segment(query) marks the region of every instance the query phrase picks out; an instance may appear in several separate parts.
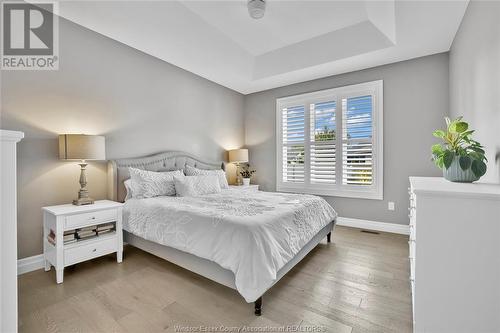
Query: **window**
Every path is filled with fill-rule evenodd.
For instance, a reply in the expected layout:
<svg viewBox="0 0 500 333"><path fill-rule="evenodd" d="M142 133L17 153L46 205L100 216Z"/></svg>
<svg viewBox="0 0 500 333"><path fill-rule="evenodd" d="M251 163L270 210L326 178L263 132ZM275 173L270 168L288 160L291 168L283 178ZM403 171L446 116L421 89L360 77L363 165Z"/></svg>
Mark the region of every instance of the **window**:
<svg viewBox="0 0 500 333"><path fill-rule="evenodd" d="M376 199L383 199L383 81L375 81L360 84L277 99L277 191L294 192L336 196Z"/></svg>

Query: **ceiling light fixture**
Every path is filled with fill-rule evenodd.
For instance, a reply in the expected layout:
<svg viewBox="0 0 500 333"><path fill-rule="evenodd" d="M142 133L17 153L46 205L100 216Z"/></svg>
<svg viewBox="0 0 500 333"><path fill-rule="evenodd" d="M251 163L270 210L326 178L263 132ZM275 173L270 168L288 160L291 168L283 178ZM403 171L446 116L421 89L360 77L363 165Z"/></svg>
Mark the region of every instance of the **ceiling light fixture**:
<svg viewBox="0 0 500 333"><path fill-rule="evenodd" d="M255 19L259 19L263 17L264 16L266 4L265 0L248 0L247 4L248 10L250 16Z"/></svg>

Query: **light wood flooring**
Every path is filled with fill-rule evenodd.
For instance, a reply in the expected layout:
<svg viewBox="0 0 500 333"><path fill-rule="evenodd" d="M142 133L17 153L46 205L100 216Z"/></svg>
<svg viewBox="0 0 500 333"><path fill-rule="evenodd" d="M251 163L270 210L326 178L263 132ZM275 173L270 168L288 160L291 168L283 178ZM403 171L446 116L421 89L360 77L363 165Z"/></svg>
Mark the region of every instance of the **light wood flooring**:
<svg viewBox="0 0 500 333"><path fill-rule="evenodd" d="M276 327L295 325L324 327L328 332L410 332L412 328L407 236L382 233L376 235L345 227L336 227L330 245L323 241L300 263L263 296L263 315L257 318L253 313L253 304L247 304L237 292L153 256L130 246L125 247L123 264L116 264L115 256L111 255L66 268L63 285L56 285L54 268L49 272L39 270L19 276L19 332L176 332L176 326Z"/></svg>

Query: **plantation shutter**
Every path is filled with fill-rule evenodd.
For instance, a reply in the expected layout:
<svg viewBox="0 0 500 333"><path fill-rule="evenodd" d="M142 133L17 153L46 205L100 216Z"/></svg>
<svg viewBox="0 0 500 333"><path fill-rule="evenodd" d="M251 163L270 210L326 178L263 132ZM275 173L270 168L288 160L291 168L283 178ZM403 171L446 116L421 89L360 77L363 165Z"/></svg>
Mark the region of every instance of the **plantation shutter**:
<svg viewBox="0 0 500 333"><path fill-rule="evenodd" d="M305 138L305 108L302 104L301 106L286 107L282 109L282 164L282 174L283 182L288 183L304 183Z"/></svg>
<svg viewBox="0 0 500 333"><path fill-rule="evenodd" d="M342 183L345 185L354 185L361 186L372 185L373 181L373 116L373 99L371 95L348 97L342 99L342 166L343 170L342 177Z"/></svg>
<svg viewBox="0 0 500 333"><path fill-rule="evenodd" d="M320 195L383 200L383 82L379 80L280 98L276 99L276 149L277 153L276 174L276 189L281 192L306 193Z"/></svg>
<svg viewBox="0 0 500 333"><path fill-rule="evenodd" d="M336 101L331 101L327 102L310 104L310 182L313 184L335 184L336 182L336 118Z"/></svg>

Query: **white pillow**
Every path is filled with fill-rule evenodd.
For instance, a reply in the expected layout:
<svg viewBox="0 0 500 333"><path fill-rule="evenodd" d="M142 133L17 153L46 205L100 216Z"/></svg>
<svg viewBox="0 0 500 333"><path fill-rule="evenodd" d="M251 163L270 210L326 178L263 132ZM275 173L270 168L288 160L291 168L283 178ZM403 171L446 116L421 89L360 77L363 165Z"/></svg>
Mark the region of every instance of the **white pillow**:
<svg viewBox="0 0 500 333"><path fill-rule="evenodd" d="M130 178L124 181L124 186L126 190L126 196L124 200L125 201L127 201L129 199L133 198L133 192L134 192L132 188L132 181Z"/></svg>
<svg viewBox="0 0 500 333"><path fill-rule="evenodd" d="M188 196L198 196L207 194L220 193L221 189L218 177L214 175L208 176L196 176L174 177L175 189L177 196L183 197Z"/></svg>
<svg viewBox="0 0 500 333"><path fill-rule="evenodd" d="M222 170L220 169L216 170L212 170L200 169L187 165L186 166L184 170L186 176L212 175L214 175L218 177L219 183L221 188L224 189L228 189L229 187L226 176L226 173Z"/></svg>
<svg viewBox="0 0 500 333"><path fill-rule="evenodd" d="M128 168L131 176L131 186L133 198L148 198L158 196L175 196L174 176L182 177L184 176L181 170L166 172L156 172L132 168Z"/></svg>

